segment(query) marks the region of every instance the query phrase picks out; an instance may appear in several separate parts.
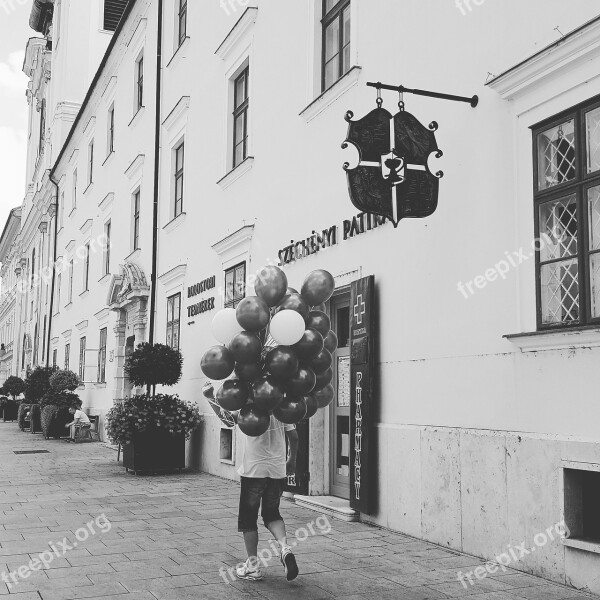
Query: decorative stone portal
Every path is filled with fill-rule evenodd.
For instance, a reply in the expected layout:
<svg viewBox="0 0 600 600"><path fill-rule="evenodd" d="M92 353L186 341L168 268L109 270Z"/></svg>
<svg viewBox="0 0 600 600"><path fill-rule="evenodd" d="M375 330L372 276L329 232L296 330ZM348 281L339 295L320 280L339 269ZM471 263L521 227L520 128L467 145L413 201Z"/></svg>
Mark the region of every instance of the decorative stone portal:
<svg viewBox="0 0 600 600"><path fill-rule="evenodd" d="M137 265L133 263L125 263L121 268L121 272L112 279L107 300L108 307L117 314L117 321L114 331L116 337L115 352L116 373L114 380L114 389L113 398L118 399L128 397L132 392L132 386L125 375L124 368L126 356L133 352L135 345L146 341L146 330L148 319L148 301L150 290L144 271Z"/></svg>

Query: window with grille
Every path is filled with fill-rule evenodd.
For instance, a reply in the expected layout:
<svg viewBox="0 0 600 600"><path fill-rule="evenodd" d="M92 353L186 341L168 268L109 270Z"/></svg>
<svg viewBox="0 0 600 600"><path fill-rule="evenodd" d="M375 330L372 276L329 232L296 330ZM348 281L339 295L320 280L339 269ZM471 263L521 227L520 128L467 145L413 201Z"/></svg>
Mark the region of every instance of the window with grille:
<svg viewBox="0 0 600 600"><path fill-rule="evenodd" d="M240 301L245 298L246 284L246 263L244 262L225 271L225 299L224 308L236 308Z"/></svg>
<svg viewBox="0 0 600 600"><path fill-rule="evenodd" d="M98 374L97 379L98 383L106 383L106 361L107 339L107 328L100 329L100 340L98 354Z"/></svg>
<svg viewBox="0 0 600 600"><path fill-rule="evenodd" d="M178 25L178 41L180 46L185 40L187 35L187 10L188 0L179 0Z"/></svg>
<svg viewBox="0 0 600 600"><path fill-rule="evenodd" d="M81 382L85 382L85 364L86 342L86 338L85 336L80 338L79 355L79 370L78 374Z"/></svg>
<svg viewBox="0 0 600 600"><path fill-rule="evenodd" d="M175 162L174 185L174 217L179 216L183 211L184 189L184 170L185 148L184 141L175 150Z"/></svg>
<svg viewBox="0 0 600 600"><path fill-rule="evenodd" d="M123 15L129 0L104 0L103 29L109 31L115 31Z"/></svg>
<svg viewBox="0 0 600 600"><path fill-rule="evenodd" d="M246 67L238 77L234 81L234 101L233 124L233 169L248 157L248 123L249 101L249 67Z"/></svg>
<svg viewBox="0 0 600 600"><path fill-rule="evenodd" d="M172 296L167 299L167 320L166 343L170 348L179 349L180 331L181 294L179 293Z"/></svg>
<svg viewBox="0 0 600 600"><path fill-rule="evenodd" d="M322 90L325 91L350 70L351 30L351 0L323 0L323 8L322 29L323 33L322 48Z"/></svg>
<svg viewBox="0 0 600 600"><path fill-rule="evenodd" d="M535 163L535 226L539 249L536 254L538 329L592 324L600 321L600 100L596 98L594 102L583 104L534 129Z"/></svg>

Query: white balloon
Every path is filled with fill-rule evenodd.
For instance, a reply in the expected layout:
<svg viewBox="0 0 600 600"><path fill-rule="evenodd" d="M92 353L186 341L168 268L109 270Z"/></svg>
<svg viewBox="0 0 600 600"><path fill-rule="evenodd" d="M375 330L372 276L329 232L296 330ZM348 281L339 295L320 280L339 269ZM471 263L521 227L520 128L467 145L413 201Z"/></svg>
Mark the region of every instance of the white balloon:
<svg viewBox="0 0 600 600"><path fill-rule="evenodd" d="M272 318L270 326L270 333L274 340L280 345L289 346L295 344L300 341L306 329L306 324L302 316L297 312L293 310L282 310Z"/></svg>
<svg viewBox="0 0 600 600"><path fill-rule="evenodd" d="M212 323L212 332L215 338L224 345L228 345L235 335L243 331L237 320L236 315L236 310L232 308L227 308L218 312L214 317Z"/></svg>

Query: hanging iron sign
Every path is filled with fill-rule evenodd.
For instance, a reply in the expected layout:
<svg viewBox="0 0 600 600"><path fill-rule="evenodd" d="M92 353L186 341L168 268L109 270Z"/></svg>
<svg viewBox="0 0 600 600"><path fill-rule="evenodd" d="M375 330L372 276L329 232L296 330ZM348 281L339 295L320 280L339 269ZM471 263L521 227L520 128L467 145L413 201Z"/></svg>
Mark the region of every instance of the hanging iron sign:
<svg viewBox="0 0 600 600"><path fill-rule="evenodd" d="M380 83L368 85L378 89L377 108L361 119L353 122L354 113L348 110L345 119L350 124L346 141L341 145L345 150L351 143L359 152L359 163L352 169L349 162L344 163L351 201L359 210L386 217L397 227L402 218L424 218L434 213L438 205L439 181L443 175L442 171L431 172L429 165L430 157L440 158L444 153L438 147L435 135L439 125L434 121L426 128L416 117L404 110L403 92L445 99L468 102L474 107L478 104L478 97L468 98L405 88L401 86L388 86ZM384 108L381 93L382 89L394 90L400 93L399 112L394 116Z"/></svg>

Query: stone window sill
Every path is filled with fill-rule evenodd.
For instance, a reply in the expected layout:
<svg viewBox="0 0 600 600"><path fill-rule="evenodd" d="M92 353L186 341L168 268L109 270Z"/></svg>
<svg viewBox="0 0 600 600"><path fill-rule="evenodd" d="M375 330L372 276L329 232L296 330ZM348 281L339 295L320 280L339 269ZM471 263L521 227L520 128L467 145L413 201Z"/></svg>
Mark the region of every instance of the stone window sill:
<svg viewBox="0 0 600 600"><path fill-rule="evenodd" d="M234 182L241 178L244 174L251 170L253 166L255 160L253 156L249 156L242 162L237 166L226 174L226 175L216 183L224 190L231 186Z"/></svg>
<svg viewBox="0 0 600 600"><path fill-rule="evenodd" d="M113 149L107 156L102 164L102 166L104 166L109 162L110 158L114 156L115 152Z"/></svg>
<svg viewBox="0 0 600 600"><path fill-rule="evenodd" d="M182 212L163 227L163 232L170 233L174 231L180 227L185 221L186 217L186 213Z"/></svg>
<svg viewBox="0 0 600 600"><path fill-rule="evenodd" d="M129 127L131 127L137 124L137 123L142 117L145 111L145 106L142 106L141 108L137 110L137 111L131 120L129 124Z"/></svg>
<svg viewBox="0 0 600 600"><path fill-rule="evenodd" d="M139 258L141 252L141 248L137 248L126 257L125 260L127 262L131 262L135 259Z"/></svg>
<svg viewBox="0 0 600 600"><path fill-rule="evenodd" d="M600 542L595 540L572 538L562 538L561 541L564 546L597 554L600 554Z"/></svg>
<svg viewBox="0 0 600 600"><path fill-rule="evenodd" d="M310 122L329 107L351 88L358 83L362 69L360 66L354 66L343 76L339 80L326 90L312 102L300 112L300 116L305 119L306 123Z"/></svg>
<svg viewBox="0 0 600 600"><path fill-rule="evenodd" d="M182 43L178 45L178 46L175 50L173 55L167 64L167 68L168 68L175 64L179 62L179 57L186 58L183 54L184 49L189 45L190 36L186 36L186 37Z"/></svg>
<svg viewBox="0 0 600 600"><path fill-rule="evenodd" d="M542 331L514 334L510 334L503 336L507 340L515 345L523 352L532 352L546 350L554 350L571 349L585 347L595 347L600 346L600 326L585 327L562 330Z"/></svg>

